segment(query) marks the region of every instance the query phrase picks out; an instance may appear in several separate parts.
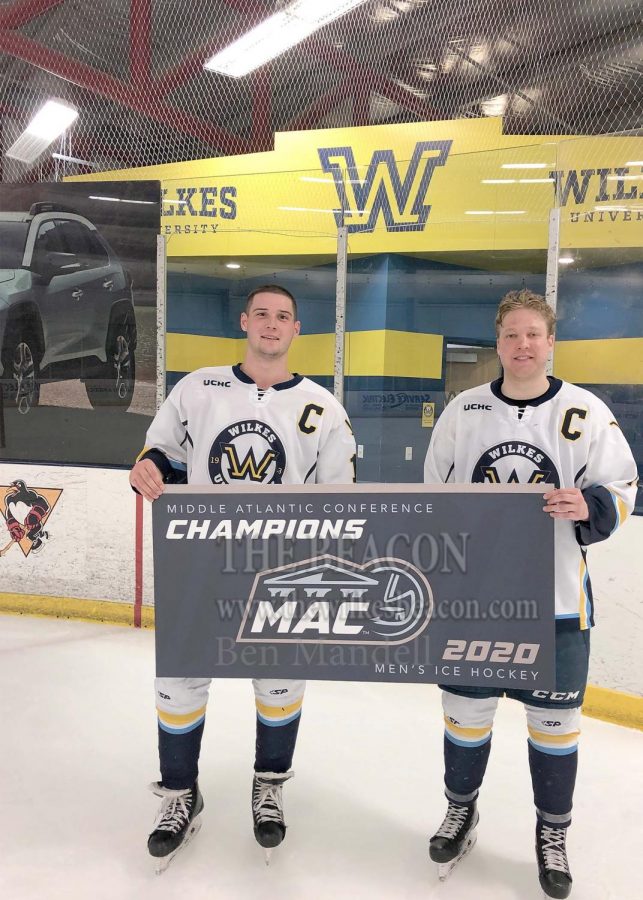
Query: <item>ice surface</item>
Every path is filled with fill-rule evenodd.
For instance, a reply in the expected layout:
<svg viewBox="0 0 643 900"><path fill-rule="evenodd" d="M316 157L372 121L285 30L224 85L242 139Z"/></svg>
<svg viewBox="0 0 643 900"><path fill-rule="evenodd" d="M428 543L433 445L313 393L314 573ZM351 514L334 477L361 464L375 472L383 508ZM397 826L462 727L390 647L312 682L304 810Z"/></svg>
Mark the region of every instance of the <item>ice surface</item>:
<svg viewBox="0 0 643 900"><path fill-rule="evenodd" d="M535 822L528 771L524 712L518 703L501 701L496 721L491 758L480 804L479 843L445 883L439 885L436 866L428 860L428 837L441 821L446 804L442 794L442 724L439 691L433 686L314 682L308 686L294 767L297 777L284 790L288 835L267 868L251 832L250 795L254 737L254 705L250 681L222 680L213 685L202 754L200 782L205 801L202 832L159 879L145 845L158 802L145 785L158 777L153 687L154 632L72 621L0 616L0 836L0 897L10 900L170 900L219 900L344 900L415 900L540 900L532 840ZM640 895L638 868L641 839L643 734L584 717L578 786L568 850L574 881L573 900L633 900Z"/></svg>

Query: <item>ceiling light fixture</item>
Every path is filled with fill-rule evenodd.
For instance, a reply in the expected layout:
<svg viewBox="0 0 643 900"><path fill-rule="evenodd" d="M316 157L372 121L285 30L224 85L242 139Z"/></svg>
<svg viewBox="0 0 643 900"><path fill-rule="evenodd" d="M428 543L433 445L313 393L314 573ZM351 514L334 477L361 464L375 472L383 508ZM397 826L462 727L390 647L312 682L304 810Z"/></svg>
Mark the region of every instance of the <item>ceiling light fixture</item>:
<svg viewBox="0 0 643 900"><path fill-rule="evenodd" d="M503 94L481 102L481 110L483 115L491 117L502 116L506 111L509 101L509 94ZM472 58L477 62L484 62L484 60L476 60L472 53Z"/></svg>
<svg viewBox="0 0 643 900"><path fill-rule="evenodd" d="M214 55L204 64L204 68L235 78L243 77L307 38L314 32L363 4L366 0L295 0L288 7L271 16Z"/></svg>
<svg viewBox="0 0 643 900"><path fill-rule="evenodd" d="M559 263L564 265L571 264L575 262L575 258L570 256L564 256L559 258Z"/></svg>
<svg viewBox="0 0 643 900"><path fill-rule="evenodd" d="M35 115L29 123L25 130L5 153L6 156L20 161L27 164L32 164L47 148L53 141L61 135L71 126L78 116L78 110L63 101L51 99L47 101Z"/></svg>
<svg viewBox="0 0 643 900"><path fill-rule="evenodd" d="M232 262L230 262L225 264L226 268L235 270L241 268L240 264Z"/></svg>
<svg viewBox="0 0 643 900"><path fill-rule="evenodd" d="M78 164L93 168L96 168L96 164L90 161L59 153L54 152L50 155L55 159L76 164Z"/></svg>

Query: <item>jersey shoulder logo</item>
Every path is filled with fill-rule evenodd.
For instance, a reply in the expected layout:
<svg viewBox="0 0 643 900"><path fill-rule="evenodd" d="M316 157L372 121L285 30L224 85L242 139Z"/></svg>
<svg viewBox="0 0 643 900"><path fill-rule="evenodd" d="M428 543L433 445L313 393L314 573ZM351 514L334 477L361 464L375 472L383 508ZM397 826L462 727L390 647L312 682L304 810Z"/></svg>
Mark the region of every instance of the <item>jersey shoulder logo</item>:
<svg viewBox="0 0 643 900"><path fill-rule="evenodd" d="M471 476L471 483L515 483L526 484L547 483L559 488L560 480L555 464L543 450L531 444L514 441L508 441L497 444L485 451L475 464Z"/></svg>
<svg viewBox="0 0 643 900"><path fill-rule="evenodd" d="M216 387L229 388L232 382L223 380L215 379L204 379L203 382L204 386L212 386Z"/></svg>
<svg viewBox="0 0 643 900"><path fill-rule="evenodd" d="M208 470L212 482L216 484L229 484L241 481L261 483L281 483L286 464L286 456L283 444L276 432L268 425L257 420L246 419L233 424L224 429L215 439L211 447L208 460Z"/></svg>
<svg viewBox="0 0 643 900"><path fill-rule="evenodd" d="M352 147L318 148L322 171L332 175L340 206L334 213L337 226L347 225L348 233L366 233L374 230L381 215L387 231L424 231L432 207L424 202L435 168L446 163L453 142L447 141L421 141L416 144L410 161L400 165L391 149L375 150L362 180ZM404 164L406 171L401 171Z"/></svg>
<svg viewBox="0 0 643 900"><path fill-rule="evenodd" d="M561 433L566 440L571 441L576 441L583 435L583 422L588 416L588 408L571 407L565 411L561 427Z"/></svg>

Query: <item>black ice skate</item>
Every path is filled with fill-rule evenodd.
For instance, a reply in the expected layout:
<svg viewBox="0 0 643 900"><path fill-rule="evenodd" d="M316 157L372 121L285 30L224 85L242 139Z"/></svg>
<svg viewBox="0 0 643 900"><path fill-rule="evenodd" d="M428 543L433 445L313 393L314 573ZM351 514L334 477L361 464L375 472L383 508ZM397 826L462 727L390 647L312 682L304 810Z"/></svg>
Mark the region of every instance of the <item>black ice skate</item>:
<svg viewBox="0 0 643 900"><path fill-rule="evenodd" d="M42 530L33 538L33 540L31 548L31 552L36 553L41 551L45 545L46 542L49 538L49 532Z"/></svg>
<svg viewBox="0 0 643 900"><path fill-rule="evenodd" d="M458 862L472 849L476 841L476 828L479 818L475 801L467 805L458 805L449 800L447 813L440 827L430 840L430 858L438 864L438 874L440 881L444 881L449 875Z"/></svg>
<svg viewBox="0 0 643 900"><path fill-rule="evenodd" d="M154 824L154 829L148 839L149 854L157 859L156 874L162 874L176 854L187 845L198 832L201 826L200 819L204 804L197 782L192 788L181 790L172 790L164 787L158 782L150 784L150 790L163 801Z"/></svg>
<svg viewBox="0 0 643 900"><path fill-rule="evenodd" d="M283 812L282 785L295 774L292 770L285 773L261 772L254 772L252 795L252 809L255 839L264 848L266 866L270 863L271 850L281 844L285 836L286 828Z"/></svg>
<svg viewBox="0 0 643 900"><path fill-rule="evenodd" d="M571 894L572 880L566 853L566 828L549 826L544 822L538 821L536 829L536 853L538 865L539 881L546 897L556 898L562 900Z"/></svg>

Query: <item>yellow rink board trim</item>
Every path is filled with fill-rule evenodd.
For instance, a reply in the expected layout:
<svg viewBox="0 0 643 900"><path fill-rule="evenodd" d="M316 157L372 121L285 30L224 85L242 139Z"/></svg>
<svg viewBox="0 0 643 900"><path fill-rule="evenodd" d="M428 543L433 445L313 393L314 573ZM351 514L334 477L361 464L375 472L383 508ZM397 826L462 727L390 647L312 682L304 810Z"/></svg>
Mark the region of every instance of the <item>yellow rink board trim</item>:
<svg viewBox="0 0 643 900"><path fill-rule="evenodd" d="M0 593L0 613L21 614L35 616L66 618L133 626L133 605L111 601L6 593ZM583 705L583 713L594 718L624 726L643 730L643 697L588 684ZM154 625L154 607L142 606L142 626L148 628Z"/></svg>
<svg viewBox="0 0 643 900"><path fill-rule="evenodd" d="M350 332L346 334L345 357L345 375L350 376L401 377L436 379L441 378L443 339L441 335L385 330ZM185 372L208 366L234 365L244 357L245 339L201 336L168 332L166 354L168 371ZM288 359L291 371L333 376L335 334L300 335L291 346Z"/></svg>
<svg viewBox="0 0 643 900"><path fill-rule="evenodd" d="M0 592L0 613L48 617L67 618L95 622L133 626L134 622L134 608L132 604L120 602L30 594L17 594ZM141 626L147 628L154 626L154 608L149 606L143 606L141 610Z"/></svg>
<svg viewBox="0 0 643 900"><path fill-rule="evenodd" d="M602 339L569 341L557 341L554 350L554 374L565 380L582 384L643 384L643 338L632 338Z"/></svg>
<svg viewBox="0 0 643 900"><path fill-rule="evenodd" d="M624 726L643 730L643 697L629 694L589 684L586 690L583 708L583 713L588 716Z"/></svg>

